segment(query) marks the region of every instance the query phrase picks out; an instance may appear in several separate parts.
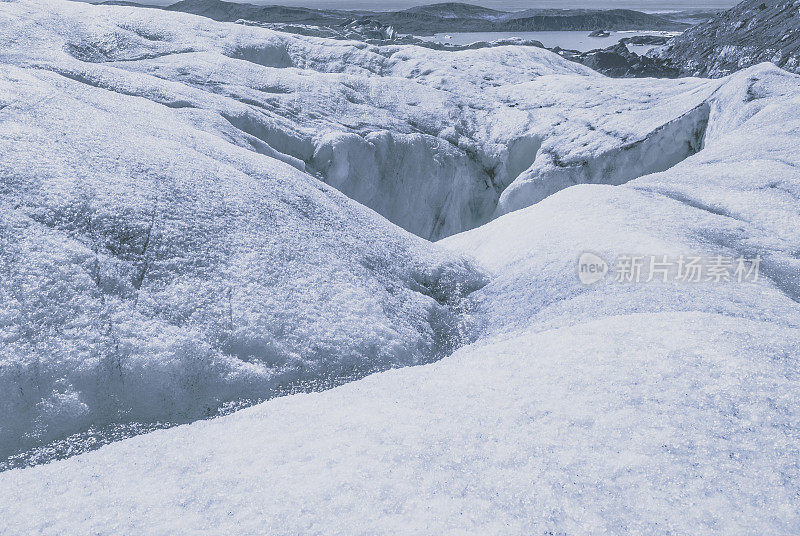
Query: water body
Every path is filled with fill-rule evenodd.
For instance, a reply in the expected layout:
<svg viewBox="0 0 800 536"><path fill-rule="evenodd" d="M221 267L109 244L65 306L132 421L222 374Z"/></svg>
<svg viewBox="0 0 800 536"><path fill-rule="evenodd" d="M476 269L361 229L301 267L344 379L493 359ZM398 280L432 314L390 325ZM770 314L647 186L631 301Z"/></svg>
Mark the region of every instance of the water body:
<svg viewBox="0 0 800 536"><path fill-rule="evenodd" d="M528 40L537 40L549 48L560 47L566 49L585 51L611 46L617 43L622 38L645 35L655 35L672 36L679 35L681 32L641 31L620 31L610 32L611 36L602 38L589 37L589 31L539 31L537 32L493 32L441 33L421 38L428 41L464 45L480 41L494 41L500 39L517 37ZM628 45L628 49L639 54L643 54L654 46L634 46Z"/></svg>

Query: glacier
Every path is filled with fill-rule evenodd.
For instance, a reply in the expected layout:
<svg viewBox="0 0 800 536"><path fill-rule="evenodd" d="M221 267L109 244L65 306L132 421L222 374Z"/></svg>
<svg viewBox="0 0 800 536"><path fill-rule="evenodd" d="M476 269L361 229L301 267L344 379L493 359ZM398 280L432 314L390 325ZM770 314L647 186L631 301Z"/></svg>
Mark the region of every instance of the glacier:
<svg viewBox="0 0 800 536"><path fill-rule="evenodd" d="M0 454L11 457L94 427L124 423L186 422L43 465L0 471L0 527L2 534L223 533L302 534L797 534L800 525L800 78L767 63L715 80L610 79L542 49L514 45L456 52L305 37L159 10L48 0L0 2ZM760 257L761 277L753 282L664 282L580 284L576 261L586 250L608 260L631 254ZM205 421L231 403L264 401L252 407Z"/></svg>
<svg viewBox="0 0 800 536"><path fill-rule="evenodd" d="M387 368L430 361L449 353L470 335L458 306L461 296L482 285L486 277L472 264L398 228L297 167L227 121L224 114L181 105L174 81L160 85L157 77L116 73L103 63L96 72L79 74L71 61L60 71L18 54L41 49L30 42L19 42L19 49L5 48L0 78L0 153L2 185L2 358L0 362L0 453L5 456L95 426L119 422L185 421L212 415L228 401L264 399L292 388L318 388ZM36 22L13 11L2 26L9 42L26 33L17 25ZM77 8L76 20L95 7L60 2L65 17L50 20L51 28L70 29L68 13ZM0 9L43 11L37 3L3 4ZM135 94L147 90L154 101Z"/></svg>
<svg viewBox="0 0 800 536"><path fill-rule="evenodd" d="M284 34L257 27L216 23L199 17L142 8L72 6L55 14L38 4L13 3L5 8L4 32L5 54L13 64L47 71L115 93L141 97L184 112L205 129L239 139L238 143L284 161L319 178L403 228L432 241L489 222L501 203L500 213L536 202L545 192L499 198L510 183L559 182L547 176L560 174L553 164L575 167L587 160L602 169L576 173L576 180L589 180L609 165L595 162L596 158L613 161L615 152L640 144L653 149L648 137L679 136L665 160L608 180L622 181L676 162L687 155L681 135L696 146L697 133L664 126L685 116L702 134L702 114L694 111L716 84L689 80L677 86L666 81L627 85L628 91L615 90L603 76L537 47L505 46L488 50L438 51L405 45L381 46ZM62 23L64 16L79 20L73 24ZM115 15L92 15L98 8ZM601 102L611 109L594 108Z"/></svg>

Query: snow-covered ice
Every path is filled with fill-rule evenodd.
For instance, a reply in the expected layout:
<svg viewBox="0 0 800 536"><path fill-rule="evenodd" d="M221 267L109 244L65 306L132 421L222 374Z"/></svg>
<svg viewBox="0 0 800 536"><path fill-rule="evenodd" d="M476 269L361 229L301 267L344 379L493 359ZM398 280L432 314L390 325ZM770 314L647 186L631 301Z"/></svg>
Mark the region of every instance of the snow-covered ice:
<svg viewBox="0 0 800 536"><path fill-rule="evenodd" d="M719 80L610 80L544 50L512 46L452 53L407 46L378 46L297 36L154 10L19 0L0 3L0 274L0 450L9 453L108 422L199 419L227 401L268 398L296 381L330 385L377 370L428 363L379 373L321 392L279 397L224 417L150 433L47 465L0 472L0 534L785 534L800 533L800 77L765 63ZM579 283L575 263L586 250L610 261L625 254L761 257L761 277L755 282Z"/></svg>
<svg viewBox="0 0 800 536"><path fill-rule="evenodd" d="M213 414L220 405L233 400L264 398L298 383L321 385L393 366L423 363L448 354L467 336L456 306L460 296L481 285L485 276L467 262L400 229L315 178L280 160L218 114L171 101L167 104L132 95L135 90L116 92L73 74L27 65L22 50L34 55L41 49L29 42L5 48L0 74L0 174L2 178L0 316L2 335L0 371L0 451L3 455L100 424L122 421L189 420ZM178 84L121 71L119 82L148 85L156 100ZM12 13L1 27L11 35L23 36L27 17ZM34 2L2 4L0 10L46 11ZM116 82L114 70L102 63L98 74ZM65 12L88 7L64 2L55 5ZM67 15L50 26L70 29Z"/></svg>
<svg viewBox="0 0 800 536"><path fill-rule="evenodd" d="M501 212L529 205L544 196L547 188L523 196L521 183L509 189L514 199L498 199L510 182L564 182L562 167L589 166L570 175L572 181L608 180L616 183L671 165L689 154L703 116L692 112L718 84L706 81L613 81L540 48L512 46L449 53L410 46L379 46L285 34L255 27L219 23L184 14L128 8L42 2L11 2L3 5L3 60L47 71L113 92L138 96L181 111L205 129L223 133L318 176L400 226L425 238L438 239L488 222L501 202ZM605 162L632 145L634 156L640 143L653 133L663 139L662 126L689 113L691 125L672 135L674 145L644 142L643 149L664 151L618 176L610 176Z"/></svg>
<svg viewBox="0 0 800 536"><path fill-rule="evenodd" d="M536 334L530 332L469 347L436 364L387 372L322 393L281 398L229 416L134 438L81 456L43 466L0 474L0 485L13 500L0 505L4 532L19 534L44 533L395 534L795 534L800 526L798 511L797 374L791 337L800 337L798 329L706 313L665 313L615 316Z"/></svg>

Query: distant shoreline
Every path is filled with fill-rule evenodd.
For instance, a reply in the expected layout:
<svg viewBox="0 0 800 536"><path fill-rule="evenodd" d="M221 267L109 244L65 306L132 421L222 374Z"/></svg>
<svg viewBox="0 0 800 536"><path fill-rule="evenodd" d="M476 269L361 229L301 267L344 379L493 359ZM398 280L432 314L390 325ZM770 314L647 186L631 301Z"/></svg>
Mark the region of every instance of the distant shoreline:
<svg viewBox="0 0 800 536"><path fill-rule="evenodd" d="M458 46L463 46L478 42L487 42L513 38L517 38L527 41L539 41L548 49L559 48L567 50L576 50L580 52L588 52L592 50L603 49L617 44L621 39L647 35L659 35L665 37L673 37L682 33L657 30L615 30L607 37L590 37L588 33L583 31L549 31L527 32L459 32L439 33L432 36L426 36L422 39L428 42L446 43ZM634 45L629 48L640 55L657 45Z"/></svg>
<svg viewBox="0 0 800 536"><path fill-rule="evenodd" d="M646 2L610 2L599 5L595 2L575 0L567 3L553 0L538 2L529 2L522 0L484 0L464 2L472 5L509 12L517 12L529 9L564 9L571 10L580 9L597 10L628 9L650 14L668 13L686 11L725 10L735 5L736 1L725 1L713 2L698 6L696 2L681 2L664 5L660 2L654 2L650 5ZM345 2L334 0L285 0L281 1L269 0L226 0L236 3L247 3L264 7L277 5L292 7L346 11L366 11L386 13L416 7L435 4L439 2L422 2L397 0L385 6L376 6L374 1L360 0L352 0ZM177 0L147 0L139 2L130 2L155 7L164 7L174 4ZM104 0L74 0L77 1L98 4L104 3Z"/></svg>
<svg viewBox="0 0 800 536"><path fill-rule="evenodd" d="M427 36L445 32L526 32L539 31L652 30L682 31L701 20L692 20L692 12L681 10L666 14L650 14L639 11L623 9L527 9L520 11L501 10L463 3L445 3L431 4L393 11L357 10L343 10L340 3L335 9L296 7L281 5L259 5L248 3L234 3L215 0L182 0L169 6L148 6L155 8L194 14L225 22L245 21L259 23L338 27L352 23L354 19L376 23L400 34ZM111 0L103 3L109 4L138 5L128 1Z"/></svg>

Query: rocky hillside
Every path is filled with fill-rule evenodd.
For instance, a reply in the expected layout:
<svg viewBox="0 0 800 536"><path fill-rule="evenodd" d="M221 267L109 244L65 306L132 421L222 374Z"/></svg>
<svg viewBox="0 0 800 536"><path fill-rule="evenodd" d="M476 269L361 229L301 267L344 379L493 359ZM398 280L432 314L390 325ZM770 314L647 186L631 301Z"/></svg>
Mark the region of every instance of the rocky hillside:
<svg viewBox="0 0 800 536"><path fill-rule="evenodd" d="M800 72L800 0L746 0L736 6L692 28L673 40L669 46L657 53L658 57L669 61L685 75L720 77L758 63L769 61L786 70L796 73Z"/></svg>

